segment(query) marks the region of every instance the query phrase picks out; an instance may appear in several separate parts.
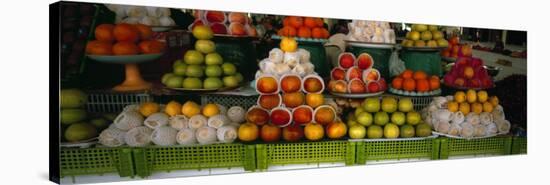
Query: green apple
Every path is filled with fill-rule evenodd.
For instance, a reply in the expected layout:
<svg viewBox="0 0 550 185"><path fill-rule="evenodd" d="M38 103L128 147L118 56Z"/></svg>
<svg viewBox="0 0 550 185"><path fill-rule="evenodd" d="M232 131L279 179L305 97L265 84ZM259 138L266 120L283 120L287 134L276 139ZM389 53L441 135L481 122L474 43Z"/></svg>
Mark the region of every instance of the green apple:
<svg viewBox="0 0 550 185"><path fill-rule="evenodd" d="M175 74L173 73L167 73L163 75L161 79L162 84L166 84L168 79L173 76L175 76Z"/></svg>
<svg viewBox="0 0 550 185"><path fill-rule="evenodd" d="M367 137L370 139L377 139L382 137L383 135L383 131L382 127L381 127L377 125L372 125L367 128Z"/></svg>
<svg viewBox="0 0 550 185"><path fill-rule="evenodd" d="M426 123L422 123L416 126L415 135L418 137L427 137L431 135L431 126Z"/></svg>
<svg viewBox="0 0 550 185"><path fill-rule="evenodd" d="M413 108L413 103L411 99L409 98L401 98L399 101L398 106L398 110L401 112L408 112L412 111L414 107Z"/></svg>
<svg viewBox="0 0 550 185"><path fill-rule="evenodd" d="M239 84L238 79L234 76L227 76L223 78L223 82L225 87L237 87Z"/></svg>
<svg viewBox="0 0 550 185"><path fill-rule="evenodd" d="M202 64L204 61L204 57L202 53L198 51L194 50L188 50L184 55L184 61L186 64L195 65Z"/></svg>
<svg viewBox="0 0 550 185"><path fill-rule="evenodd" d="M393 114L392 112L391 118L391 122L396 124L397 125L404 125L406 121L406 115L402 112L394 112Z"/></svg>
<svg viewBox="0 0 550 185"><path fill-rule="evenodd" d="M421 115L417 112L408 112L406 118L407 124L414 125L416 125L420 123L421 119Z"/></svg>
<svg viewBox="0 0 550 185"><path fill-rule="evenodd" d="M382 125L380 126L384 125L389 122L389 117L387 113L385 112L377 112L374 116L374 123L377 125Z"/></svg>
<svg viewBox="0 0 550 185"><path fill-rule="evenodd" d="M185 62L181 59L176 60L173 64L172 67L175 68L175 66L183 64L185 64Z"/></svg>
<svg viewBox="0 0 550 185"><path fill-rule="evenodd" d="M377 112L380 110L380 102L378 98L367 98L364 102L364 107L363 107L365 111L370 112L372 113Z"/></svg>
<svg viewBox="0 0 550 185"><path fill-rule="evenodd" d="M213 77L209 77L204 80L203 87L205 89L217 89L222 88L224 84L223 83L219 78Z"/></svg>
<svg viewBox="0 0 550 185"><path fill-rule="evenodd" d="M207 65L205 69L205 75L208 77L217 77L221 76L223 71L222 70L220 66L218 65Z"/></svg>
<svg viewBox="0 0 550 185"><path fill-rule="evenodd" d="M202 87L202 81L198 78L190 77L183 79L183 85L182 83L183 88L190 89L201 89Z"/></svg>
<svg viewBox="0 0 550 185"><path fill-rule="evenodd" d="M354 114L356 118L360 113L365 112L365 110L361 107L363 106L359 106L355 109Z"/></svg>
<svg viewBox="0 0 550 185"><path fill-rule="evenodd" d="M226 62L222 64L223 74L226 75L234 75L237 71L236 66L234 64Z"/></svg>
<svg viewBox="0 0 550 185"><path fill-rule="evenodd" d="M391 97L384 97L382 100L381 107L382 111L389 113L395 112L397 109L397 100L395 98Z"/></svg>
<svg viewBox="0 0 550 185"><path fill-rule="evenodd" d="M367 132L365 127L361 125L357 125L358 124L354 125L350 125L348 133L349 133L349 137L353 139L361 139L365 137Z"/></svg>
<svg viewBox="0 0 550 185"><path fill-rule="evenodd" d="M221 55L217 53L210 53L206 55L205 60L205 64L208 65L219 65L223 63L223 60Z"/></svg>
<svg viewBox="0 0 550 185"><path fill-rule="evenodd" d="M406 124L408 125L404 125L400 127L400 137L405 138L407 138L414 137L415 133L415 128L413 126Z"/></svg>
<svg viewBox="0 0 550 185"><path fill-rule="evenodd" d="M243 81L244 79L243 75L241 73L237 72L235 75L239 82L239 83Z"/></svg>
<svg viewBox="0 0 550 185"><path fill-rule="evenodd" d="M168 87L173 88L181 88L182 86L182 85L184 78L181 76L173 76L169 78L168 78L165 85Z"/></svg>
<svg viewBox="0 0 550 185"><path fill-rule="evenodd" d="M356 120L354 120L348 119L346 123L348 127L350 127L354 125L359 124Z"/></svg>
<svg viewBox="0 0 550 185"><path fill-rule="evenodd" d="M364 112L360 113L357 117L357 122L362 125L364 126L368 126L372 125L373 119L373 118L372 114L371 114L367 112Z"/></svg>
<svg viewBox="0 0 550 185"><path fill-rule="evenodd" d="M179 64L175 66L174 65L173 72L174 74L180 76L184 76L186 74L187 66L189 65L181 63L183 64Z"/></svg>
<svg viewBox="0 0 550 185"><path fill-rule="evenodd" d="M204 74L204 70L202 66L198 65L188 65L185 74L189 77L195 77L199 78L203 76Z"/></svg>
<svg viewBox="0 0 550 185"><path fill-rule="evenodd" d="M214 52L216 48L216 46L214 42L210 40L197 40L195 44L195 49L202 53L206 54Z"/></svg>

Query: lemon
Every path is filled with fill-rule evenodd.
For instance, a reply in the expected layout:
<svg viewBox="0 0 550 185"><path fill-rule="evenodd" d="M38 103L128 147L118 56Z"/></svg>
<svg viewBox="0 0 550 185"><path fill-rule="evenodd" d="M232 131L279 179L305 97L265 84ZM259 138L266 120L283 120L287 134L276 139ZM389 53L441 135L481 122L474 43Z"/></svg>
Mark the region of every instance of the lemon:
<svg viewBox="0 0 550 185"><path fill-rule="evenodd" d="M470 111L470 104L466 102L463 102L459 104L459 110L465 115L467 115Z"/></svg>
<svg viewBox="0 0 550 185"><path fill-rule="evenodd" d="M492 96L489 101L493 106L493 107L497 107L495 106L499 105L499 101L498 97L494 96Z"/></svg>
<svg viewBox="0 0 550 185"><path fill-rule="evenodd" d="M488 102L484 102L483 105L483 112L489 112L489 113L493 111L493 107L494 108L492 103Z"/></svg>
<svg viewBox="0 0 550 185"><path fill-rule="evenodd" d="M165 112L165 113L169 115L170 116L174 116L180 114L181 114L182 106L181 104L176 101L171 101L166 105Z"/></svg>
<svg viewBox="0 0 550 185"><path fill-rule="evenodd" d="M471 89L467 91L466 94L466 98L469 103L473 103L477 101L477 93L475 92L476 91Z"/></svg>
<svg viewBox="0 0 550 185"><path fill-rule="evenodd" d="M465 93L462 91L457 91L454 96L454 100L459 103L461 103L465 101L466 97Z"/></svg>
<svg viewBox="0 0 550 185"><path fill-rule="evenodd" d="M157 103L151 102L144 102L146 103L142 103L139 108L139 111L143 116L147 117L152 114L155 113L159 112L160 107L159 106Z"/></svg>
<svg viewBox="0 0 550 185"><path fill-rule="evenodd" d="M200 113L200 106L196 103L192 101L187 101L186 104L185 102L181 108L181 110L182 114L189 118Z"/></svg>
<svg viewBox="0 0 550 185"><path fill-rule="evenodd" d="M482 90L482 91L477 92L477 98L480 103L483 103L487 101L488 99L488 93L486 91Z"/></svg>
<svg viewBox="0 0 550 185"><path fill-rule="evenodd" d="M203 108L202 110L202 114L207 117L210 117L216 115L220 113L219 107L215 104L211 103L210 104L206 104Z"/></svg>

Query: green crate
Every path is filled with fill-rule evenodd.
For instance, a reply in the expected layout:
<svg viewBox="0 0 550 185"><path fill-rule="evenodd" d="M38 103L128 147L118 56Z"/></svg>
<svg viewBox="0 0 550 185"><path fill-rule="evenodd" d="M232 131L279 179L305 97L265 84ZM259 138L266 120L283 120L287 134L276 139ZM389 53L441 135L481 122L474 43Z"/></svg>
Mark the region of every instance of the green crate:
<svg viewBox="0 0 550 185"><path fill-rule="evenodd" d="M302 164L312 164L341 162L345 162L346 165L350 165L354 164L355 158L355 143L347 141L322 141L318 142L309 142L287 143L259 144L256 145L256 151L257 165L258 169L265 170L271 165Z"/></svg>
<svg viewBox="0 0 550 185"><path fill-rule="evenodd" d="M445 138L441 140L440 153L440 159L447 159L452 156L467 156L490 155L507 155L511 153L512 140L512 136L500 136L496 137L477 139L461 139Z"/></svg>
<svg viewBox="0 0 550 185"><path fill-rule="evenodd" d="M107 173L118 173L122 177L134 176L133 162L131 149L125 148L60 148L60 171L61 177L67 176L88 175L99 175Z"/></svg>
<svg viewBox="0 0 550 185"><path fill-rule="evenodd" d="M371 161L391 160L414 159L430 159L434 160L439 158L439 140L433 138L428 139L408 140L389 140L385 141L381 140L373 141L365 141L357 142L356 156L356 160L357 164L365 164Z"/></svg>
<svg viewBox="0 0 550 185"><path fill-rule="evenodd" d="M527 154L527 137L514 137L512 143L512 149L511 154Z"/></svg>
<svg viewBox="0 0 550 185"><path fill-rule="evenodd" d="M248 145L236 143L230 144L218 144L206 145L182 146L158 147L154 146L142 148L135 148L133 151L136 173L139 177L145 177L149 176L154 172L164 171L168 172L176 170L198 170L214 168L220 168L243 167L248 171L252 171L256 169L255 158L255 149L254 145Z"/></svg>

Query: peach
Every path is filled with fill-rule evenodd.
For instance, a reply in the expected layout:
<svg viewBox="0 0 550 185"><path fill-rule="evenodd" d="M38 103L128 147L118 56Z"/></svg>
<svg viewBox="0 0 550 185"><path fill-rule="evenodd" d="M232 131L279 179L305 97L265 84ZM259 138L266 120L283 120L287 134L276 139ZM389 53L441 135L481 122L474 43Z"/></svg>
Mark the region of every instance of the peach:
<svg viewBox="0 0 550 185"><path fill-rule="evenodd" d="M336 113L332 107L328 105L322 105L324 106L320 106L314 110L314 122L323 125L327 125L332 122L336 119Z"/></svg>
<svg viewBox="0 0 550 185"><path fill-rule="evenodd" d="M343 80L337 80L339 81L334 81L334 85L333 86L330 90L333 92L338 93L346 93L347 91L347 83Z"/></svg>
<svg viewBox="0 0 550 185"><path fill-rule="evenodd" d="M362 70L357 67L352 67L348 69L347 70L346 75L346 79L347 81L351 81L353 79L361 79L362 77Z"/></svg>
<svg viewBox="0 0 550 185"><path fill-rule="evenodd" d="M269 110L279 106L281 105L282 99L280 95L281 94L270 94L268 95L261 95L259 96L257 104L262 108Z"/></svg>
<svg viewBox="0 0 550 185"><path fill-rule="evenodd" d="M295 124L304 125L311 122L312 120L313 114L313 110L311 107L304 105L297 107L292 111L292 116Z"/></svg>
<svg viewBox="0 0 550 185"><path fill-rule="evenodd" d="M349 81L348 88L348 92L352 93L353 94L358 93L356 94L365 93L367 91L366 87L363 81L362 81L358 79L351 79L353 80Z"/></svg>
<svg viewBox="0 0 550 185"><path fill-rule="evenodd" d="M256 84L256 88L259 94L271 94L276 93L279 91L277 79L275 77L271 76L262 76L257 80Z"/></svg>
<svg viewBox="0 0 550 185"><path fill-rule="evenodd" d="M279 107L272 110L270 116L271 123L280 127L284 127L289 125L292 121L292 115L290 111L288 109Z"/></svg>
<svg viewBox="0 0 550 185"><path fill-rule="evenodd" d="M365 53L361 53L357 59L357 63L356 61L358 67L363 70L368 69L372 67L374 63L372 58L369 54Z"/></svg>
<svg viewBox="0 0 550 185"><path fill-rule="evenodd" d="M347 69L355 65L355 57L352 53L346 52L342 53L338 56L339 66L345 69Z"/></svg>
<svg viewBox="0 0 550 185"><path fill-rule="evenodd" d="M363 76L362 74L363 80L364 82L377 81L380 79L380 74L378 70L373 68L363 71Z"/></svg>
<svg viewBox="0 0 550 185"><path fill-rule="evenodd" d="M300 91L302 82L300 76L296 75L286 75L280 78L280 88L282 92L287 93L291 93Z"/></svg>
<svg viewBox="0 0 550 185"><path fill-rule="evenodd" d="M302 89L306 92L309 93L321 93L324 89L324 83L321 77L317 75L309 75L305 77L304 78L302 85Z"/></svg>
<svg viewBox="0 0 550 185"><path fill-rule="evenodd" d="M231 35L237 35L241 36L243 35L247 35L247 31L243 24L237 23L231 23L229 26L229 28Z"/></svg>
<svg viewBox="0 0 550 185"><path fill-rule="evenodd" d="M247 112L246 117L247 122L253 123L257 125L263 125L267 123L269 121L270 117L268 111L266 111L266 110L256 106L252 106Z"/></svg>
<svg viewBox="0 0 550 185"><path fill-rule="evenodd" d="M210 23L221 23L225 22L226 18L226 16L224 12L218 11L207 11L205 16L206 20Z"/></svg>
<svg viewBox="0 0 550 185"><path fill-rule="evenodd" d="M345 78L346 73L345 69L344 69L340 67L335 67L337 68L333 68L331 72L331 79L334 80L344 80Z"/></svg>
<svg viewBox="0 0 550 185"><path fill-rule="evenodd" d="M293 108L304 104L305 98L303 93L301 92L296 92L292 93L284 93L282 99L283 103L286 107Z"/></svg>
<svg viewBox="0 0 550 185"><path fill-rule="evenodd" d="M213 32L213 33L218 34L226 34L228 33L227 28L224 24L220 23L214 23L210 25L210 27Z"/></svg>

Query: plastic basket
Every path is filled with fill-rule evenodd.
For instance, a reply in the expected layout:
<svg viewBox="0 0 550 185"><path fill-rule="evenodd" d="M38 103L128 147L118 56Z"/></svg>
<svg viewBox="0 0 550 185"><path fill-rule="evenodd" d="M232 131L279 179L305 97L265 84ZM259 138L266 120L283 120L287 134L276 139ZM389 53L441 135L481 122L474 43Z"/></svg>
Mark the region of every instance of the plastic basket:
<svg viewBox="0 0 550 185"><path fill-rule="evenodd" d="M136 170L136 174L141 177L145 177L149 176L154 172L165 171L169 172L175 170L186 170L193 169L197 170L213 168L220 168L243 167L248 171L252 171L256 169L255 158L255 149L254 145L248 145L236 143L230 144L218 144L206 145L184 146L158 147L154 146L134 149L133 153Z"/></svg>
<svg viewBox="0 0 550 185"><path fill-rule="evenodd" d="M434 97L411 97L414 106L414 110L419 111L426 107L427 106L432 102L433 98Z"/></svg>
<svg viewBox="0 0 550 185"><path fill-rule="evenodd" d="M527 137L514 137L512 143L512 149L511 154L527 154Z"/></svg>
<svg viewBox="0 0 550 185"><path fill-rule="evenodd" d="M355 142L345 141L322 141L318 142L310 142L288 143L258 144L256 146L256 151L257 165L258 169L265 170L271 165L302 164L311 164L343 162L347 165L352 165L355 161Z"/></svg>
<svg viewBox="0 0 550 185"><path fill-rule="evenodd" d="M60 171L61 177L67 176L88 175L94 174L93 175L109 173L118 173L122 177L134 176L134 170L131 150L127 148L88 148L84 149L80 148L60 148Z"/></svg>
<svg viewBox="0 0 550 185"><path fill-rule="evenodd" d="M124 107L131 104L135 104L153 100L149 94L143 93L135 94L137 93L88 93L88 101L86 105L87 112L98 113L118 113L122 111Z"/></svg>
<svg viewBox="0 0 550 185"><path fill-rule="evenodd" d="M257 104L258 96L246 96L226 95L204 94L205 95L201 95L201 104L212 103L217 103L225 106L229 108L229 107L234 106L241 106L246 110L252 106L256 105Z"/></svg>
<svg viewBox="0 0 550 185"><path fill-rule="evenodd" d="M467 156L490 155L507 155L511 153L512 140L512 136L500 136L496 137L479 139L463 139L443 138L441 139L440 154L440 159L447 159L453 156Z"/></svg>
<svg viewBox="0 0 550 185"><path fill-rule="evenodd" d="M409 140L370 141L365 141L357 142L356 157L356 164L365 164L371 161L391 160L412 159L429 159L433 160L439 158L439 140L432 138L427 139Z"/></svg>

